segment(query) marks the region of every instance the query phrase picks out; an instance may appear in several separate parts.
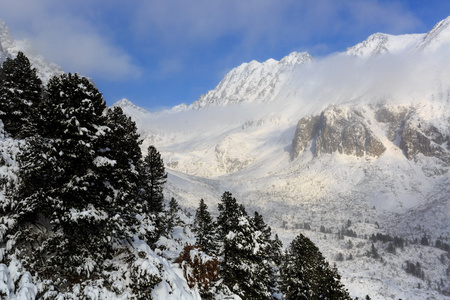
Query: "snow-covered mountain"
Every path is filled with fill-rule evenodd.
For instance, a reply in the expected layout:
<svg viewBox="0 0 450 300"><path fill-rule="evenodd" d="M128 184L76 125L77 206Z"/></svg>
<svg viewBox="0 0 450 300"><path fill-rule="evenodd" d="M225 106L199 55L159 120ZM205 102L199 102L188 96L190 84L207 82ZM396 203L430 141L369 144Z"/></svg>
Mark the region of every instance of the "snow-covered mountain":
<svg viewBox="0 0 450 300"><path fill-rule="evenodd" d="M305 53L291 53L279 61L271 59L261 63L254 61L240 65L228 73L216 88L189 105L182 104L168 111L149 113L125 99L115 103L137 122L143 141L143 150L153 144L162 153L169 175L165 191L168 198L174 196L187 210L194 210L202 197L213 212L222 192L229 191L250 210L258 210L286 245L300 232L311 238L330 261L335 261L352 296L364 297L367 293L374 299L450 299L450 257L447 251L413 242L425 237L433 243L438 240L450 244L450 75L450 17L435 26L429 33L396 36L379 33L337 55L316 59ZM0 62L22 50L37 69L44 82L62 69L29 51L27 43L12 40L4 23L0 21ZM376 233L401 237L408 242L404 248L389 253L387 244L369 240L369 236ZM425 278L418 278L405 272L407 262L421 263ZM367 256L373 242L382 256L382 260ZM355 232L356 236L337 236L343 228ZM15 141L4 138L5 150L19 148L9 145Z"/></svg>
<svg viewBox="0 0 450 300"><path fill-rule="evenodd" d="M222 191L230 191L248 208L259 210L287 244L297 233L302 232L312 238L331 261L339 252L357 259L336 261L353 296L369 295L374 299L444 299L449 296L437 290L449 290L449 256L442 250L415 244L395 254L387 253L383 261L376 261L365 255L372 243L364 238L378 232L399 236L411 242L424 236L433 241L440 238L448 242L450 230L450 63L447 58L450 54L450 17L435 26L429 33L396 36L378 33L343 53L315 60L307 53L293 53L278 61L271 59L261 63L255 61L239 66L228 73L216 88L189 105L183 105L162 113L143 115L141 109L134 108L128 103L120 104L128 114L135 117L144 139L143 148L153 144L161 151L169 171L166 193L180 200L186 207L194 209L202 197L209 207L215 208ZM321 226L336 234L349 219L358 237L336 240L335 235L319 233ZM405 261L421 262L427 280L419 279L405 273ZM387 245L375 243L381 252Z"/></svg>
<svg viewBox="0 0 450 300"><path fill-rule="evenodd" d="M236 103L257 101L262 103L272 101L280 91L288 80L289 74L304 64L309 62L313 59L308 53L304 52L303 53L293 52L279 61L270 59L262 63L255 61L249 63L245 63L230 71L214 90L209 91L207 94L202 96L189 107L196 109L214 105L219 105L223 106Z"/></svg>
<svg viewBox="0 0 450 300"><path fill-rule="evenodd" d="M398 35L398 36L381 33L377 33L372 35L366 40L352 47L348 48L345 52L346 54L364 57L370 57L385 53L388 53L396 55L403 55L430 51L434 51L450 43L450 19L447 18L438 23L431 31L426 34L412 34Z"/></svg>
<svg viewBox="0 0 450 300"><path fill-rule="evenodd" d="M45 83L54 75L58 74L63 73L62 68L54 63L48 61L42 56L37 54L32 50L31 46L28 41L24 40L20 41L14 40L9 33L9 29L4 22L0 19L0 64L8 58L12 58L16 56L19 51L23 52L26 55L33 67L37 69L37 73L41 80Z"/></svg>

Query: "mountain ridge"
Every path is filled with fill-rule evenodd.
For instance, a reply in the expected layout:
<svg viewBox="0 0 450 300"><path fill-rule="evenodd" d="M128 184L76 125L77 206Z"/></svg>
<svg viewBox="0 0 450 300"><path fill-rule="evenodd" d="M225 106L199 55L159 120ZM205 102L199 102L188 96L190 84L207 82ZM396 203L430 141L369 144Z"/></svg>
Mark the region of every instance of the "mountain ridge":
<svg viewBox="0 0 450 300"><path fill-rule="evenodd" d="M432 239L450 236L450 198L449 154L450 150L450 75L445 57L450 51L445 38L448 27L439 24L427 34L400 35L376 34L342 53L314 60L307 54L302 54L303 59L283 68L280 61L252 62L240 65L228 73L217 87L189 106L185 105L169 114L151 114L137 125L145 132L143 146L154 145L161 151L168 169L167 196L182 199L187 207L195 207L200 197L212 208L218 202L215 196L222 190L229 190L249 208L261 212L286 244L296 232L300 231L312 238L331 260L340 252L359 256L357 261L336 262L343 269L344 280L351 290L369 289L376 296L389 299L401 297L412 299L436 297L436 287L420 291L415 289L418 283L405 277L392 275L402 273L405 260L420 260L418 252L397 253L397 258L388 258L388 268L363 259L364 255L356 249L350 250L329 240L325 241L319 233L321 226L338 233L341 225L350 220L359 238L378 233L398 235L411 241L426 236ZM428 256L423 264L434 278L444 278L445 268ZM365 269L379 268L380 276ZM360 284L354 274L365 274ZM352 241L363 245L365 239ZM387 281L380 286L377 278Z"/></svg>
<svg viewBox="0 0 450 300"><path fill-rule="evenodd" d="M229 72L217 87L190 105L180 105L168 111L149 113L124 98L116 104L136 121L143 141L143 152L152 144L161 152L169 174L165 191L166 199L174 197L189 211L194 212L199 200L203 198L209 207L215 207L222 191L230 191L251 211L258 209L286 245L301 231L318 244L329 260L336 262L352 295L362 297L368 294L375 297L392 299L401 297L410 299L449 298L439 291L440 284L432 280L442 279L444 290L450 290L450 283L446 274L446 252L413 242L425 236L434 241L441 237L447 242L450 235L450 175L450 70L445 54L449 52L446 40L449 18L437 24L428 34L396 36L376 34L346 52L316 60L306 53L291 53L279 61L271 59L261 63L254 61L240 65ZM367 238L378 233L400 236L411 244L395 254L385 252L386 245ZM428 282L405 274L405 261L421 262L429 277ZM372 243L384 254L383 261L376 260L367 255ZM348 223L357 236L337 237ZM354 259L335 260L339 253Z"/></svg>

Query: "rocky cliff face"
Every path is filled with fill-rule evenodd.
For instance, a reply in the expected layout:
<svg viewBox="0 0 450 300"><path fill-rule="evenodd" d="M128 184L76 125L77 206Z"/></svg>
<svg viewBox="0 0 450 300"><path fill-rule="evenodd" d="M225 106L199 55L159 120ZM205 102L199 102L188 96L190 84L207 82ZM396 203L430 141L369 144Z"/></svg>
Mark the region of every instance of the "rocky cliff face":
<svg viewBox="0 0 450 300"><path fill-rule="evenodd" d="M317 116L310 116L303 118L298 122L291 149L291 158L294 159L300 155L302 151L309 150L318 155L323 153L330 154L336 152L349 155L354 155L358 157L366 156L378 157L384 153L387 148L381 140L390 141L390 146L398 147L409 160L417 159L421 156L438 158L447 168L450 164L450 136L448 132L448 120L444 120L445 124L440 129L419 115L414 107L380 105L375 106L357 107L330 106Z"/></svg>
<svg viewBox="0 0 450 300"><path fill-rule="evenodd" d="M323 111L319 116L308 117L301 119L298 123L292 146L291 158L295 158L309 146L311 151L316 155L324 153L329 154L336 152L343 154L352 155L359 157L366 155L377 157L381 155L386 149L382 143L373 132L363 114L364 112L354 108L344 108L333 106Z"/></svg>
<svg viewBox="0 0 450 300"><path fill-rule="evenodd" d="M415 159L419 154L429 157L435 157L439 159L448 166L450 162L450 136L448 131L439 128L420 117L412 107L408 108L404 107L397 108L387 107L384 106L379 108L375 115L378 122L383 123L387 125L386 133L388 138L400 148L408 159ZM449 120L442 120L448 123Z"/></svg>

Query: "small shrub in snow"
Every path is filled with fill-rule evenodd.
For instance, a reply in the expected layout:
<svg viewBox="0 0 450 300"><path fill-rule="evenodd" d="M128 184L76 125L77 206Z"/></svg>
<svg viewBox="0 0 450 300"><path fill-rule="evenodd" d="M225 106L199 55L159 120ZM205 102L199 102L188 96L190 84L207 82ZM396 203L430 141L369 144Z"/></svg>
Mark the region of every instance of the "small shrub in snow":
<svg viewBox="0 0 450 300"><path fill-rule="evenodd" d="M185 277L190 288L198 288L200 295L204 298L208 298L212 297L210 289L218 279L220 270L219 260L208 255L203 252L200 247L190 245L186 245L175 262L182 266L184 278Z"/></svg>

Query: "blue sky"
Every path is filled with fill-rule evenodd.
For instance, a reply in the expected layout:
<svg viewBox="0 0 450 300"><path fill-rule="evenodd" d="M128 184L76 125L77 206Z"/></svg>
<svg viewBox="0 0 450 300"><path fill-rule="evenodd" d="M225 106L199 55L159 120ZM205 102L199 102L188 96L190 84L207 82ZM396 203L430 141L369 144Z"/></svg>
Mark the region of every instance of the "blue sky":
<svg viewBox="0 0 450 300"><path fill-rule="evenodd" d="M434 0L389 1L377 0L164 0L63 0L0 0L0 18L6 22L14 38L18 40L26 39L30 41L35 51L63 67L66 72L78 72L94 79L109 105L122 98L127 98L136 104L152 111L170 107L184 102L190 104L200 96L216 86L227 72L242 63L254 60L262 61L272 58L279 60L293 51L307 51L314 57L324 56L347 48L366 39L371 33L380 32L395 34L428 32L436 23L450 15L450 1Z"/></svg>

